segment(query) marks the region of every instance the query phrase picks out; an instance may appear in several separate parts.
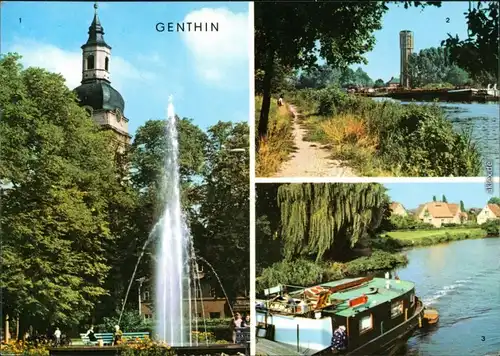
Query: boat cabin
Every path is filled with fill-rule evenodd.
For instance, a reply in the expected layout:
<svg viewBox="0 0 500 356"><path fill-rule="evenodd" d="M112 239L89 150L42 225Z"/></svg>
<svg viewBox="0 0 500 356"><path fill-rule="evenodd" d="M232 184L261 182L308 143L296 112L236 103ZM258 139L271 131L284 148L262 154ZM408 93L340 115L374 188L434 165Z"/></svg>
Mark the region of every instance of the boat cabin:
<svg viewBox="0 0 500 356"><path fill-rule="evenodd" d="M303 288L291 286L279 286L265 291L269 299L257 303L257 329L273 329L266 334L278 342L295 345L300 344L307 348L315 350L322 350L330 347L333 332L340 326L344 326L347 337L347 351L357 350L371 341L397 329L416 314L417 308L417 302L414 283L395 279L366 277L347 279L326 283L307 288Z"/></svg>

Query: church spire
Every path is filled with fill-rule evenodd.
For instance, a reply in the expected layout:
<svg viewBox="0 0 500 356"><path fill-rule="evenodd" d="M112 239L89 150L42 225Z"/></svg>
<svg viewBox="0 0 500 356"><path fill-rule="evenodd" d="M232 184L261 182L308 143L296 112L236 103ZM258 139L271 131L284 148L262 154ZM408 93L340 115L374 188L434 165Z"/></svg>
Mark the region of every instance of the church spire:
<svg viewBox="0 0 500 356"><path fill-rule="evenodd" d="M94 4L94 17L88 32L89 36L87 42L81 47L88 46L97 45L106 47L111 48L104 40L104 30L100 22L97 12L98 7L97 0Z"/></svg>

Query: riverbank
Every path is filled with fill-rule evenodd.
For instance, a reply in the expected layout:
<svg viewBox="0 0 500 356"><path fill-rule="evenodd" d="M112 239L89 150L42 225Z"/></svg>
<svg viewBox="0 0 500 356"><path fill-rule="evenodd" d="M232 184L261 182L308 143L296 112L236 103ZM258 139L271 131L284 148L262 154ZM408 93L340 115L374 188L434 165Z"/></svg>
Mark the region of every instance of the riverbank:
<svg viewBox="0 0 500 356"><path fill-rule="evenodd" d="M395 269L407 265L409 261L406 255L400 252L411 247L428 246L449 242L471 239L487 238L487 232L480 228L452 228L448 229L400 231L387 232L369 241L371 252L370 256L363 256L344 263L332 261L326 261L316 262L305 259L278 262L269 267L264 269L256 281L256 290L261 291L279 284L298 285L303 285L307 286L350 277L356 277L379 271Z"/></svg>
<svg viewBox="0 0 500 356"><path fill-rule="evenodd" d="M440 107L436 105L403 104L395 102L377 102L369 98L346 94L336 89L327 89L315 90L308 89L296 91L290 99L304 116L303 124L308 130L305 140L319 142L330 150L333 159L345 162L361 176L416 176L420 177L477 176L482 170L481 155L478 147L471 138L471 131L457 132Z"/></svg>
<svg viewBox="0 0 500 356"><path fill-rule="evenodd" d="M471 239L487 238L488 234L484 229L478 228L463 228L465 229L456 228L450 229L442 228L440 229L422 230L396 231L388 232L371 241L373 247L379 249L386 251L398 251L405 248L423 246L427 246L456 241Z"/></svg>

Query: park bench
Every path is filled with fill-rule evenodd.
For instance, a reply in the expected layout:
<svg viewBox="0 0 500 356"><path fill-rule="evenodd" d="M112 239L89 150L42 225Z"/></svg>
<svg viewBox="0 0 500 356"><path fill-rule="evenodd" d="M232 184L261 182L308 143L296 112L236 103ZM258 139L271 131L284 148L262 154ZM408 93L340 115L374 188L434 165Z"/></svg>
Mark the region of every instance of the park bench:
<svg viewBox="0 0 500 356"><path fill-rule="evenodd" d="M127 333L123 333L122 338L122 342L133 341L138 339L142 341L146 338L149 338L149 332L131 332ZM97 340L102 340L103 345L111 345L113 341L114 337L114 333L95 333ZM79 335L84 345L94 345L98 344L98 341L91 342L88 337L85 333Z"/></svg>
<svg viewBox="0 0 500 356"><path fill-rule="evenodd" d="M113 341L113 333L95 333L95 336L97 340L102 340L103 344L106 345L111 345ZM81 334L80 335L81 339L84 345L97 345L99 341L90 341L88 337L85 333Z"/></svg>

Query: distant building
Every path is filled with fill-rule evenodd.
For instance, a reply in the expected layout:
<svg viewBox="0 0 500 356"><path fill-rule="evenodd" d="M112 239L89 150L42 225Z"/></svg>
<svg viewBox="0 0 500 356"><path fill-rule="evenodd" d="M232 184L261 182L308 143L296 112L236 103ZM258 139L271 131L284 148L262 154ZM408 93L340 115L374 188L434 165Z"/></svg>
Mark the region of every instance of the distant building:
<svg viewBox="0 0 500 356"><path fill-rule="evenodd" d="M410 56L413 52L414 47L413 32L406 30L400 32L400 85L403 87L408 88L410 85L408 70L408 62Z"/></svg>
<svg viewBox="0 0 500 356"><path fill-rule="evenodd" d="M428 202L430 203L421 204L417 209L415 215L417 219L425 223L431 224L436 227L440 227L444 224L462 224L462 223L467 215L464 215L460 208L460 204L454 204L442 202Z"/></svg>
<svg viewBox="0 0 500 356"><path fill-rule="evenodd" d="M408 216L408 212L407 211L401 203L396 202L392 202L390 205L391 215L397 215L405 217Z"/></svg>
<svg viewBox="0 0 500 356"><path fill-rule="evenodd" d="M482 224L490 220L495 220L500 219L500 206L496 204L488 204L478 213L477 218L477 222L478 224Z"/></svg>
<svg viewBox="0 0 500 356"><path fill-rule="evenodd" d="M386 84L386 88L389 90L393 90L399 87L400 86L400 82L399 78L391 77L391 78Z"/></svg>

